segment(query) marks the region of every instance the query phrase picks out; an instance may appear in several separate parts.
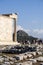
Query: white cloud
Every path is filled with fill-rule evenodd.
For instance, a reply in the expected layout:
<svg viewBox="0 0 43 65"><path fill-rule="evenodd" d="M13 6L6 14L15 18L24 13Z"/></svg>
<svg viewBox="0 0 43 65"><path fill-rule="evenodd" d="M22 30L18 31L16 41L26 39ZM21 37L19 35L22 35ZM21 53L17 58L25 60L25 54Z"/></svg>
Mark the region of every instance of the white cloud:
<svg viewBox="0 0 43 65"><path fill-rule="evenodd" d="M22 26L18 25L17 27L17 31L20 30L22 30L28 33L30 32L30 29L24 29Z"/></svg>
<svg viewBox="0 0 43 65"><path fill-rule="evenodd" d="M39 38L43 37L43 29L36 29L30 30L32 29L26 29L19 25L17 27L17 31L20 30L22 30L26 32L30 35L36 37L41 37Z"/></svg>
<svg viewBox="0 0 43 65"><path fill-rule="evenodd" d="M25 29L23 30L28 33L32 30L29 29Z"/></svg>
<svg viewBox="0 0 43 65"><path fill-rule="evenodd" d="M37 34L43 34L43 29L34 29L33 32Z"/></svg>
<svg viewBox="0 0 43 65"><path fill-rule="evenodd" d="M17 27L17 32L19 30L23 30L23 29L19 24Z"/></svg>

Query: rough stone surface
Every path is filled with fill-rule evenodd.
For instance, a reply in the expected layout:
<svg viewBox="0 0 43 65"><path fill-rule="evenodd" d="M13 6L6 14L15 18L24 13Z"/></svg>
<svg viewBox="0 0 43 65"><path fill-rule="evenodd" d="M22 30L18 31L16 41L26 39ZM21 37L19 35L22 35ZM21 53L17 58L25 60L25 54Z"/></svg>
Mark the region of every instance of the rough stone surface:
<svg viewBox="0 0 43 65"><path fill-rule="evenodd" d="M12 24L13 26L12 19L11 18L4 16L0 16L0 41L12 41L12 31L13 29Z"/></svg>

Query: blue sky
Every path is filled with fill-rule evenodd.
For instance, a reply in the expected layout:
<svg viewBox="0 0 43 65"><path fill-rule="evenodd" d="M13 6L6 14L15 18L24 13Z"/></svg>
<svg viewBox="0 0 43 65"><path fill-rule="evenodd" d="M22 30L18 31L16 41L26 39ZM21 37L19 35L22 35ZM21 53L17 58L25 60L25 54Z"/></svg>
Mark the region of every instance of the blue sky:
<svg viewBox="0 0 43 65"><path fill-rule="evenodd" d="M43 38L43 0L0 0L0 14L7 13L13 13L17 12L18 14L18 20L17 24L19 29L23 29L24 30L30 35L37 37Z"/></svg>

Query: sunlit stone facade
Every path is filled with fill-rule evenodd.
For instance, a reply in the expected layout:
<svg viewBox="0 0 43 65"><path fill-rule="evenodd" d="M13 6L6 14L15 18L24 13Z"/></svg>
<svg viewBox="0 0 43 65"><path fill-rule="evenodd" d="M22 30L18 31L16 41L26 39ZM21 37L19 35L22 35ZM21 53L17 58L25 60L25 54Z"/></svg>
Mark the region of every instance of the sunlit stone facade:
<svg viewBox="0 0 43 65"><path fill-rule="evenodd" d="M13 32L14 34L15 33L15 41L16 41L16 30L15 31L15 32L14 31L14 29L17 29L15 28L17 27L14 28L14 22L16 22L13 20L17 18L15 14L13 14L8 16L4 15L0 15L0 41L9 41L7 42L12 41L13 41Z"/></svg>

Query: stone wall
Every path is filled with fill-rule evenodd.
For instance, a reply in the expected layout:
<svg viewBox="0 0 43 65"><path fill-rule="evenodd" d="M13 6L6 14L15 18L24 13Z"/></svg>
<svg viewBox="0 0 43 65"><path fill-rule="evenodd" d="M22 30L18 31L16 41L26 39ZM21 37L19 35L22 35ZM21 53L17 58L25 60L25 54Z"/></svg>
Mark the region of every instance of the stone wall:
<svg viewBox="0 0 43 65"><path fill-rule="evenodd" d="M12 41L13 37L12 38L13 27L13 23L12 19L6 16L0 16L0 41Z"/></svg>

